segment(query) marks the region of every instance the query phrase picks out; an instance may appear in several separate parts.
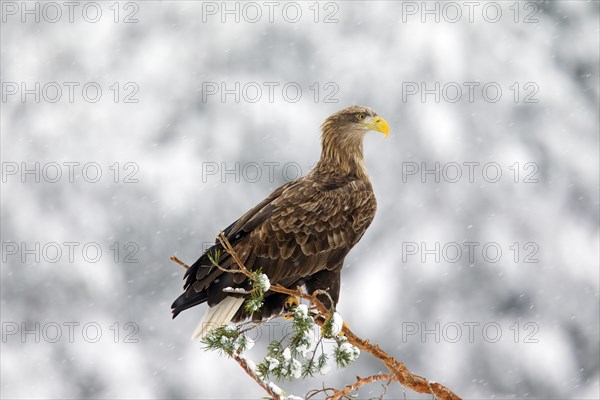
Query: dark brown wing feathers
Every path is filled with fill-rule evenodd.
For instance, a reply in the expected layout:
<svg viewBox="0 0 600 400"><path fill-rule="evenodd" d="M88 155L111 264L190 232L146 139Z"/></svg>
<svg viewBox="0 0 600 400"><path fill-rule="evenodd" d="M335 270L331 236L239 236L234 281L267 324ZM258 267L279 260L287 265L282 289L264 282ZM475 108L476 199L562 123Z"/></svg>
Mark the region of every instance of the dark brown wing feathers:
<svg viewBox="0 0 600 400"><path fill-rule="evenodd" d="M326 176L310 174L305 177L281 187L227 228L224 233L247 268L251 270L261 269L269 278L272 284L280 283L289 288L306 282L307 286L323 285L337 276L337 282L333 282L336 301L339 290L339 272L346 255L362 236L374 217L376 203L370 182L349 176ZM242 274L231 274L212 267L206 253L190 267L186 274L185 291L172 305L174 316L192 306L206 301L212 307L230 294L222 291L227 287L245 287L249 284ZM267 298L261 317L265 317L281 310L282 298L268 292L272 299ZM226 268L236 268L230 256L223 254L219 263ZM206 252L222 248L218 243ZM236 319L247 317L240 312Z"/></svg>

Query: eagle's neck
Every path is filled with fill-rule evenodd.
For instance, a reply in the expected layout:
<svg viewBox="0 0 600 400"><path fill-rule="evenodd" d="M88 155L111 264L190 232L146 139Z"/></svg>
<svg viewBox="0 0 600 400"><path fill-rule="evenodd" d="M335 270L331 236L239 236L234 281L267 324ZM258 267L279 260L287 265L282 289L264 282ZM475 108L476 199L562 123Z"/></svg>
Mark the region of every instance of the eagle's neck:
<svg viewBox="0 0 600 400"><path fill-rule="evenodd" d="M322 151L320 160L314 170L319 173L340 176L348 176L369 181L369 179L364 162L363 149L363 140L366 132L362 131L348 132L336 132L334 127L324 125L322 133Z"/></svg>

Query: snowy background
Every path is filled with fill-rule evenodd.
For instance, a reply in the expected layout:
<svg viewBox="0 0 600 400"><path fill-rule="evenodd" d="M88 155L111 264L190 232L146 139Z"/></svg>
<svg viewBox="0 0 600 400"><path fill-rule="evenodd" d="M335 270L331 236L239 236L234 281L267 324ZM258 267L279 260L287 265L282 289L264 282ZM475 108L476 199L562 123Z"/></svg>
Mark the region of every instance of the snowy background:
<svg viewBox="0 0 600 400"><path fill-rule="evenodd" d="M354 103L370 106L391 123L389 139L375 133L366 137L365 159L378 199L378 217L346 261L339 311L358 334L378 342L416 373L443 383L466 398L594 399L599 397L599 6L597 1L557 1L540 3L478 2L471 10L466 3L379 2L277 3L269 22L269 6L259 2L253 8L229 1L228 9L239 8L239 15L223 13L224 2L79 2L70 23L68 6L48 7L28 1L27 8L40 11L40 20L23 12L24 2L2 2L1 51L2 260L1 275L1 394L3 398L254 399L264 395L234 362L203 351L188 338L204 310L194 309L171 321L170 304L181 292L183 270L167 260L172 254L192 263L217 233L285 181L307 172L319 158L319 123L332 112ZM290 394L303 395L311 388L344 386L360 376L380 372L384 366L364 355L349 368L300 383L280 383ZM375 383L361 392L361 398L380 395L384 389ZM404 398L402 389L392 384L386 398ZM221 84L234 91L238 82L240 90L221 99ZM251 350L258 360L265 342ZM420 172L437 168L441 178ZM429 398L408 392L406 398ZM271 99L265 81L274 88ZM95 103L97 86L103 93Z"/></svg>

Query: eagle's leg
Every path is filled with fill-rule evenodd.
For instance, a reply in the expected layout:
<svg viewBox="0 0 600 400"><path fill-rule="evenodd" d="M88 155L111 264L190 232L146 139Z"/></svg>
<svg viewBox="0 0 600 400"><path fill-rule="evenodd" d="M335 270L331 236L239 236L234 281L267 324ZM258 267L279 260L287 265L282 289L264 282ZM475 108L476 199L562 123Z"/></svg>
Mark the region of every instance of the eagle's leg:
<svg viewBox="0 0 600 400"><path fill-rule="evenodd" d="M281 313L284 309L286 300L289 296L280 293L268 292L265 296L263 305L261 310L255 312L252 316L253 321L257 322L268 318L274 315Z"/></svg>
<svg viewBox="0 0 600 400"><path fill-rule="evenodd" d="M285 300L284 303L284 308L283 306L284 311L289 312L294 310L299 304L300 303L298 297L289 295ZM293 318L291 314L289 314L284 316L284 319L289 320Z"/></svg>
<svg viewBox="0 0 600 400"><path fill-rule="evenodd" d="M325 291L330 295L320 294L317 297L327 309L335 308L339 299L340 285L340 280L341 268L337 268L333 270L323 270L315 274L305 283L307 291L311 294L317 290L321 290ZM330 304L332 300L334 304Z"/></svg>

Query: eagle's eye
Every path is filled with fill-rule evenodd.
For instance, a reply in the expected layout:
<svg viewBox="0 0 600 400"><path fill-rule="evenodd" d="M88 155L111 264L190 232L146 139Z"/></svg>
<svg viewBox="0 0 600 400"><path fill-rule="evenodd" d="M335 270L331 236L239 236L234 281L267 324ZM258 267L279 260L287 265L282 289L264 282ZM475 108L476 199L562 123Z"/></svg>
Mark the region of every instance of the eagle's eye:
<svg viewBox="0 0 600 400"><path fill-rule="evenodd" d="M359 121L361 121L365 119L366 117L366 115L362 113L359 113L357 117Z"/></svg>

